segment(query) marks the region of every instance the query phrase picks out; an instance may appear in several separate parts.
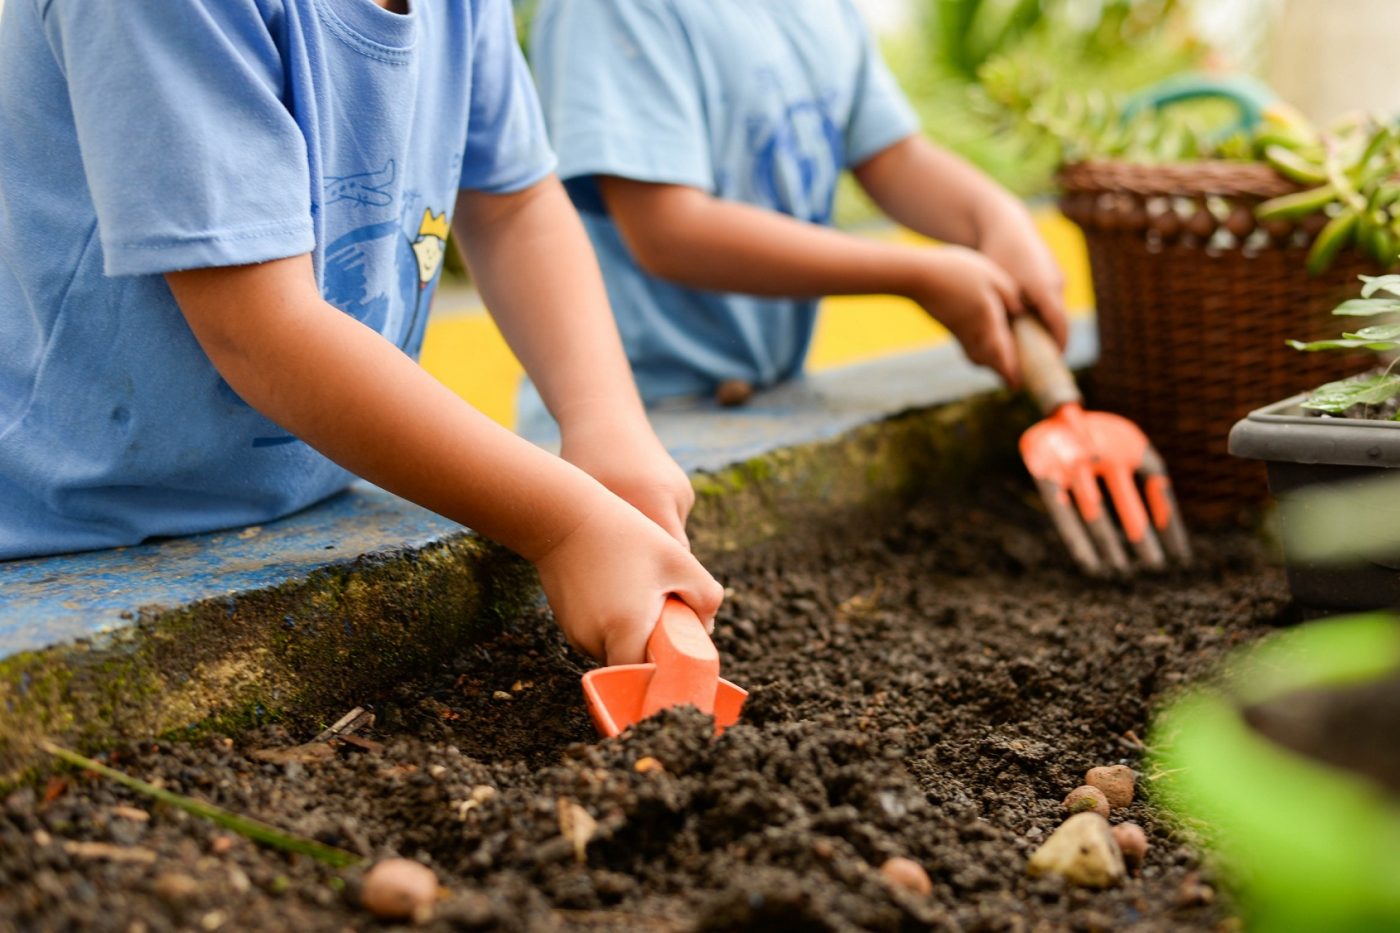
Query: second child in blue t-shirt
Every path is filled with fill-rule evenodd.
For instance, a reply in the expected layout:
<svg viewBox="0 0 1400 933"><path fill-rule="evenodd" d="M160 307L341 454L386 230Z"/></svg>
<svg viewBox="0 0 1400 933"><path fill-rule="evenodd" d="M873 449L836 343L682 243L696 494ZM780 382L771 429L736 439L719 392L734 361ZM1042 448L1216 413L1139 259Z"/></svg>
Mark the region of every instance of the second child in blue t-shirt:
<svg viewBox="0 0 1400 933"><path fill-rule="evenodd" d="M1022 203L968 164L920 136L917 121L849 0L543 0L533 25L530 54L560 170L597 251L626 350L645 400L711 393L728 379L765 387L801 373L821 295L885 293L910 297L952 332L970 358L1014 382L1019 374L1007 316L1033 306L1062 345L1066 334L1061 274ZM832 210L838 176L847 169L890 219L954 246L939 248L873 241L832 229Z"/></svg>

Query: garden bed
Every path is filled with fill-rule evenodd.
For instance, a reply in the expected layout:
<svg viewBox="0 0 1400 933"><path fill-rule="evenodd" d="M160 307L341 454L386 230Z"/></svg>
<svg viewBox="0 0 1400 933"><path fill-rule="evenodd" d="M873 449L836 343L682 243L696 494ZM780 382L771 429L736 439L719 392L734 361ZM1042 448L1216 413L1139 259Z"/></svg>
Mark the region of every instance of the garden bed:
<svg viewBox="0 0 1400 933"><path fill-rule="evenodd" d="M1141 875L1115 890L1095 894L1025 877L1025 858L1065 817L1061 802L1090 766L1139 763L1150 712L1234 645L1261 635L1287 610L1285 582L1249 536L1231 533L1197 539L1198 569L1166 578L1090 585L1060 554L1024 483L995 483L971 498L922 504L894 528L849 529L730 555L713 566L731 589L716 631L728 677L753 691L742 724L712 744L699 714L671 713L616 741L596 740L580 699L578 657L567 650L544 612L507 622L497 637L465 648L457 661L385 696L365 696L378 715L367 744L340 746L330 758L277 764L248 757L252 750L296 746L319 732L317 724L273 725L245 735L118 748L106 760L129 773L367 856L405 855L431 864L446 889L432 925L438 928L849 929L1215 928L1231 909L1200 882L1197 852L1153 809L1151 773L1125 815L1146 827L1152 846ZM59 769L0 803L0 928L334 930L380 927L355 901L359 874L265 848L93 776ZM918 860L932 878L928 897L888 889L876 867L895 854ZM576 804L598 822L581 862L560 821Z"/></svg>

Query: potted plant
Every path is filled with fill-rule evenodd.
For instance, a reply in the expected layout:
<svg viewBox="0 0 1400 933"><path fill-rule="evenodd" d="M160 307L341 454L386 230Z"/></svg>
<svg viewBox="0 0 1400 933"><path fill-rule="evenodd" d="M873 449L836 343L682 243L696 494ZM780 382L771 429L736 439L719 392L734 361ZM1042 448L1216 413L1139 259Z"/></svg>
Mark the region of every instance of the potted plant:
<svg viewBox="0 0 1400 933"><path fill-rule="evenodd" d="M1400 725L1400 620L1386 613L1315 622L1275 635L1232 656L1218 680L1195 689L1174 702L1156 720L1149 740L1154 797L1192 833L1202 838L1237 895L1248 929L1276 933L1323 930L1350 933L1400 929L1400 756L1393 738Z"/></svg>
<svg viewBox="0 0 1400 933"><path fill-rule="evenodd" d="M1258 409L1236 424L1229 434L1229 450L1234 456L1266 462L1269 489L1279 504L1290 588L1297 602L1312 609L1368 609L1400 606L1400 526L1389 506L1400 501L1400 489L1388 482L1378 486L1373 481L1400 467L1400 373L1391 361L1370 370ZM1400 350L1400 324L1390 322L1354 327L1335 339L1290 343L1299 351L1368 351L1384 355ZM1364 276L1361 297L1342 302L1333 313L1346 318L1366 320L1400 314L1400 275Z"/></svg>
<svg viewBox="0 0 1400 933"><path fill-rule="evenodd" d="M1124 99L1063 88L1012 60L995 60L982 69L982 90L1009 122L1029 125L1058 147L1062 210L1084 233L1094 284L1099 351L1091 382L1099 404L1140 424L1166 459L1186 518L1197 524L1227 522L1267 497L1255 466L1228 456L1225 440L1232 425L1264 399L1284 397L1356 370L1356 360L1320 354L1290 363L1285 339L1318 340L1331 333L1328 311L1352 291L1357 274L1378 272L1400 247L1400 221L1394 211L1400 192L1390 181L1400 163L1400 143L1390 125L1360 118L1322 131L1273 98L1268 89L1248 80L1183 76ZM1232 109L1239 117L1232 123L1220 117Z"/></svg>

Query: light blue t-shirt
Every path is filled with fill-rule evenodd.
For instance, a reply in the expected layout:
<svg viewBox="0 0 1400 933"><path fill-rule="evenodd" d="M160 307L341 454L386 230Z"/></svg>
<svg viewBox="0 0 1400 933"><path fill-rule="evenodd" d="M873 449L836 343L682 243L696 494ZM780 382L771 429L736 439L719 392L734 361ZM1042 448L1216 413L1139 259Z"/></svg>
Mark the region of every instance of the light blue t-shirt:
<svg viewBox="0 0 1400 933"><path fill-rule="evenodd" d="M185 323L161 274L172 270L251 263L311 252L324 298L413 355L418 352L458 188L504 193L530 186L554 168L536 98L515 39L510 0L413 0L410 15L396 15L366 0L6 0L0 32L0 559L118 545L269 520L343 489L350 475L245 405L220 378Z"/></svg>
<svg viewBox="0 0 1400 933"><path fill-rule="evenodd" d="M917 121L850 0L542 0L531 33L531 61L563 176L598 254L628 356L645 400L712 391L718 382L735 377L763 387L800 373L816 317L816 301L760 298L682 288L654 278L638 268L605 209L592 178L600 174L696 187L718 197L770 209L816 224L830 224L837 176L918 130Z"/></svg>

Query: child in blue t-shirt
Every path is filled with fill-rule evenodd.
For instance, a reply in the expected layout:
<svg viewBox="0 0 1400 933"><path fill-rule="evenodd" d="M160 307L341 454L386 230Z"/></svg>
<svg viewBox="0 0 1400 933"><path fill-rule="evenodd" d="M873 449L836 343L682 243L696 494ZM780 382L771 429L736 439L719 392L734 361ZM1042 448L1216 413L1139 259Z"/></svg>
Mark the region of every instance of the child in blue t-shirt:
<svg viewBox="0 0 1400 933"><path fill-rule="evenodd" d="M720 588L685 548L684 523L693 497L688 481L651 433L622 352L595 261L553 168L538 105L515 40L510 0L362 0L191 0L133 3L110 0L9 0L0 17L0 506L0 559L120 545L274 519L335 493L356 473L502 542L535 563L561 626L577 646L612 663L638 661L667 593L678 593L708 622L721 599ZM523 442L454 396L414 363L451 228L488 305L564 430L562 460Z"/></svg>
<svg viewBox="0 0 1400 933"><path fill-rule="evenodd" d="M801 373L821 295L888 292L909 297L951 330L969 357L1015 383L1019 375L1007 315L1033 306L1063 346L1066 330L1060 272L1022 204L971 166L927 141L850 0L543 0L533 25L530 56L563 177L596 249L630 362L645 400L710 393L729 379L764 387ZM871 241L831 229L832 208L838 175L847 168L887 216L921 233L959 246L936 249Z"/></svg>

